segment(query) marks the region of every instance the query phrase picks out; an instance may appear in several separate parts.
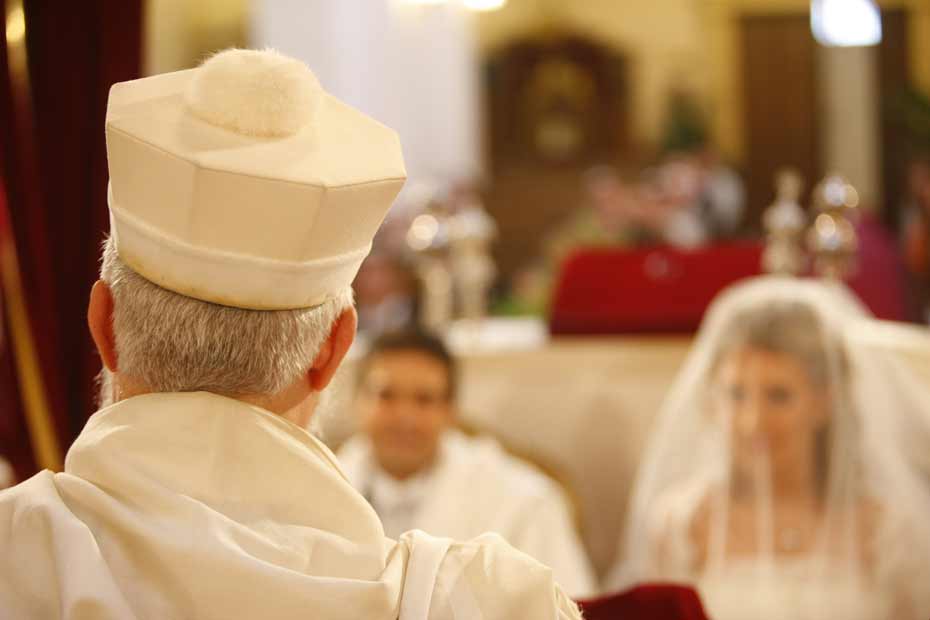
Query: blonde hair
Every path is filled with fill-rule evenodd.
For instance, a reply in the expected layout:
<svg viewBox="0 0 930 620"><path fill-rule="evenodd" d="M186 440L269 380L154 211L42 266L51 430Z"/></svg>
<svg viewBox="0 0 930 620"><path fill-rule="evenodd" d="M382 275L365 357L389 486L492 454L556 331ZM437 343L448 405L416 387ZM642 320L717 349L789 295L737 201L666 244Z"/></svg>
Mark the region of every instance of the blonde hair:
<svg viewBox="0 0 930 620"><path fill-rule="evenodd" d="M726 326L725 336L717 349L712 367L716 368L723 356L734 349L745 347L789 355L801 362L812 382L821 386L830 385L835 379L845 382L848 369L846 357L837 337L815 310L808 304L796 301L780 301L746 309L734 315Z"/></svg>

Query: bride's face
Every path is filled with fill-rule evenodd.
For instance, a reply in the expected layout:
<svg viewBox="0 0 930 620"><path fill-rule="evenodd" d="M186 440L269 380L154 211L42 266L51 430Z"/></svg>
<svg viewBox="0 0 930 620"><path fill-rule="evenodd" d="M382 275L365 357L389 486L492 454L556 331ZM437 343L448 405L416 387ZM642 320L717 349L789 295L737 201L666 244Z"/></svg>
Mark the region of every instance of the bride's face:
<svg viewBox="0 0 930 620"><path fill-rule="evenodd" d="M817 434L826 422L826 407L822 389L813 383L802 362L792 355L743 346L725 354L717 367L712 380L712 410L715 420L729 428L733 453L733 465L748 472L761 456L768 456L774 473L786 473L799 467L812 467Z"/></svg>

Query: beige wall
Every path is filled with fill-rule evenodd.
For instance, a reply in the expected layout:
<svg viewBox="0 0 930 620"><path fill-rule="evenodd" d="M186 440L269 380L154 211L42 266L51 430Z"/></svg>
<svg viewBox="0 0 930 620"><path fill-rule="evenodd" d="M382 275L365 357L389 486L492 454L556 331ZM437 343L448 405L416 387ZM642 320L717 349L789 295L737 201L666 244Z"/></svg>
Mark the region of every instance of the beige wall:
<svg viewBox="0 0 930 620"><path fill-rule="evenodd" d="M250 0L146 0L144 34L143 72L147 75L173 71L193 67L209 52L234 46L246 45Z"/></svg>
<svg viewBox="0 0 930 620"><path fill-rule="evenodd" d="M742 117L740 71L740 51L738 47L738 19L744 15L760 15L790 12L799 13L809 10L809 0L707 0L704 4L702 23L706 26L706 39L709 49L709 62L711 69L710 90L713 94L714 128L716 139L725 152L735 159L741 158L744 147ZM910 12L909 32L912 81L926 91L930 91L930 0L877 0L881 7L906 7Z"/></svg>
<svg viewBox="0 0 930 620"><path fill-rule="evenodd" d="M821 159L825 171L839 173L846 177L858 190L861 204L866 208L875 208L882 203L880 170L881 142L878 76L878 47L818 47L820 101L823 110L822 119Z"/></svg>
<svg viewBox="0 0 930 620"><path fill-rule="evenodd" d="M634 137L641 142L653 142L659 137L664 109L665 96L672 84L681 84L707 98L710 88L710 72L707 61L707 48L701 23L704 0L510 0L502 10L479 14L476 21L479 52L484 54L525 34L538 32L551 25L585 34L625 53L630 61ZM245 42L249 9L258 0L147 0L145 72L151 74L191 67L209 51Z"/></svg>
<svg viewBox="0 0 930 620"><path fill-rule="evenodd" d="M706 60L707 54L701 23L702 0L510 0L502 10L479 15L478 21L478 49L485 54L514 39L552 27L587 35L625 53L630 62L633 101L632 106L634 137L643 142L653 142L659 137L664 110L665 96L672 84L679 83L702 95L708 94L709 74Z"/></svg>
<svg viewBox="0 0 930 620"><path fill-rule="evenodd" d="M601 41L628 55L632 88L632 121L634 136L639 142L652 143L659 137L668 89L678 83L704 97L717 141L728 156L740 160L744 150L742 119L738 21L741 15L807 11L810 0L509 0L502 10L479 14L477 21L478 52L485 54L519 37L551 28L573 30ZM249 9L258 0L148 0L146 17L145 72L150 74L190 67L211 50L247 43ZM911 67L914 83L930 92L930 0L878 0L883 7L907 7L910 11Z"/></svg>
<svg viewBox="0 0 930 620"><path fill-rule="evenodd" d="M574 30L602 41L627 54L630 60L633 96L633 123L635 135L640 141L653 142L660 134L666 95L671 84L680 83L704 97L718 144L730 156L739 160L743 153L743 137L738 32L739 17L748 15L807 12L810 0L510 0L503 10L481 15L478 20L479 48L484 54L522 35L541 31L550 26ZM925 90L930 90L930 0L878 0L883 7L907 7L910 11L911 68L914 82Z"/></svg>

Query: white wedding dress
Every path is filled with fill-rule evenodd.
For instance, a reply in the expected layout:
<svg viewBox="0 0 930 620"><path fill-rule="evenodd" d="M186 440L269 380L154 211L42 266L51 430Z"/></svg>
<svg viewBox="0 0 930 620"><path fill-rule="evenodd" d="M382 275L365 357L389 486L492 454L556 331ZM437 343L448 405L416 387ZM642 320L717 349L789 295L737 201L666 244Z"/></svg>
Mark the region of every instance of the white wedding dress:
<svg viewBox="0 0 930 620"><path fill-rule="evenodd" d="M718 558L709 562L704 570L696 570L697 556L689 531L697 507L707 489L706 484L700 489L683 489L672 491L659 501L652 523L662 530L650 535L665 537L664 546L668 551L660 569L654 567L655 579L669 579L692 584L698 591L709 617L718 620L818 620L825 618L841 618L845 620L884 620L893 618L894 602L888 592L871 580L865 580L857 571L835 570L822 570L816 559L805 555L761 558L755 556Z"/></svg>
<svg viewBox="0 0 930 620"><path fill-rule="evenodd" d="M717 620L819 620L823 618L841 618L845 620L892 620L892 607L888 597L859 583L854 574L813 582L808 577L811 568L802 560L778 561L759 579L754 573L758 568L748 562L746 567L732 562L718 571L711 571L700 578L696 585L709 616Z"/></svg>
<svg viewBox="0 0 930 620"><path fill-rule="evenodd" d="M852 336L869 318L862 305L839 283L766 276L742 282L722 293L709 310L693 348L666 399L634 484L629 522L615 564L604 584L610 590L645 582L668 581L691 584L699 591L709 616L715 620L925 620L930 617L930 492L918 457L930 435L930 387L913 379L901 365ZM807 486L772 489L800 469L808 476ZM796 454L810 463L800 468Z"/></svg>

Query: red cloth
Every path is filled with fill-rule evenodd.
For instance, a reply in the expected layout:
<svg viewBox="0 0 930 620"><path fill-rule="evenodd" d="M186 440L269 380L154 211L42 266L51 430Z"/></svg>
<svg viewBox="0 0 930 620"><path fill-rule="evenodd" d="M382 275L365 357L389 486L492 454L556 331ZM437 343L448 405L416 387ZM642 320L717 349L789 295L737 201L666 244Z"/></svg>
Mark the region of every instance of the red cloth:
<svg viewBox="0 0 930 620"><path fill-rule="evenodd" d="M649 584L638 586L625 592L587 601L578 601L586 620L708 620L697 593L691 587L669 584Z"/></svg>
<svg viewBox="0 0 930 620"><path fill-rule="evenodd" d="M856 223L856 230L859 241L859 245L855 271L847 281L849 286L877 318L896 321L903 321L910 318L907 306L904 260L894 238L873 215L864 212Z"/></svg>
<svg viewBox="0 0 930 620"><path fill-rule="evenodd" d="M689 333L696 330L708 305L720 291L737 280L756 275L760 272L762 245L755 243L735 243L691 250L662 247L637 250L619 249L584 249L570 256L563 265L552 305L549 330L554 334L603 334L648 332L655 333L668 332Z"/></svg>
<svg viewBox="0 0 930 620"><path fill-rule="evenodd" d="M581 249L567 258L563 265L551 306L550 331L556 335L577 335L635 333L694 333L707 307L720 291L738 280L760 274L763 246L758 243L731 243L690 250L661 247L634 250L613 248ZM847 284L878 318L898 321L907 319L903 261L892 237L867 213L857 223L859 246L857 265Z"/></svg>
<svg viewBox="0 0 930 620"><path fill-rule="evenodd" d="M15 473L15 481L20 481L32 475L38 468L32 449L20 392L18 378L18 371L13 353L12 328L9 322L8 299L4 287L0 289L0 456L6 459L13 466ZM5 191L2 175L0 177L0 270L5 267L4 263L14 249L9 246L12 242L8 218ZM0 281L4 280L4 275L0 274Z"/></svg>

